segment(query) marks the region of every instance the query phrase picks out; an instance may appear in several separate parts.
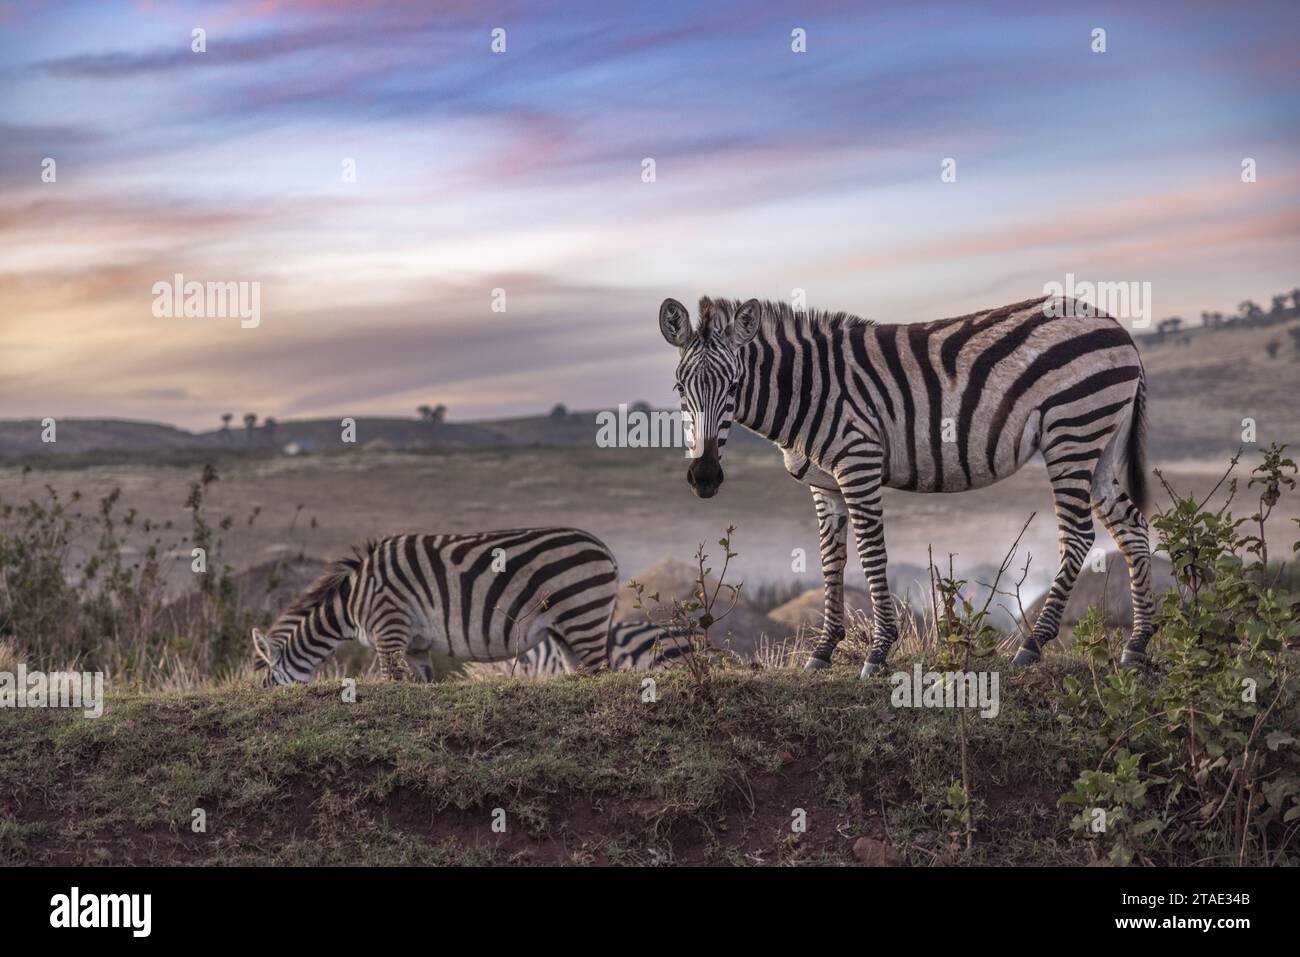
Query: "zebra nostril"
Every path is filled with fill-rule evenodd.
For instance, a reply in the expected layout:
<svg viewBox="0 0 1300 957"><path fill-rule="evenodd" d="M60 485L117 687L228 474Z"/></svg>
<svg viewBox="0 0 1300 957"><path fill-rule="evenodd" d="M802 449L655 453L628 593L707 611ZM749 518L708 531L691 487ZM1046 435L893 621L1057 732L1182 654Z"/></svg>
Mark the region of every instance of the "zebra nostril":
<svg viewBox="0 0 1300 957"><path fill-rule="evenodd" d="M688 469L687 477L688 482L692 488L705 497L712 493L723 480L723 473L720 463L717 458L706 455L694 460Z"/></svg>

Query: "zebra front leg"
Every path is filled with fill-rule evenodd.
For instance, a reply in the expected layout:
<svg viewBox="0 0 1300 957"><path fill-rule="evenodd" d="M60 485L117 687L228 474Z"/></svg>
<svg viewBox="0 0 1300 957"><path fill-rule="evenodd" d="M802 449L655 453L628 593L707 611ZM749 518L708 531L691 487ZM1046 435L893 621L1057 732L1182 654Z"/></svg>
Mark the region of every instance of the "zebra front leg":
<svg viewBox="0 0 1300 957"><path fill-rule="evenodd" d="M846 504L839 492L813 487L811 491L814 501L818 521L819 547L824 587L824 610L822 635L805 665L805 670L829 668L834 649L844 637L844 606L843 578L847 555L847 536L848 514Z"/></svg>
<svg viewBox="0 0 1300 957"><path fill-rule="evenodd" d="M384 614L382 627L375 630L375 647L382 679L394 681L415 681L416 677L407 658L408 650L411 644L411 631L409 622L403 613L390 609Z"/></svg>
<svg viewBox="0 0 1300 957"><path fill-rule="evenodd" d="M885 545L878 456L874 457L865 465L860 462L852 463L837 475L853 528L856 545L867 581L872 600L873 639L860 677L865 678L883 671L888 654L898 635L897 618L887 579L887 554Z"/></svg>
<svg viewBox="0 0 1300 957"><path fill-rule="evenodd" d="M417 681L416 675L406 657L405 653L400 650L385 651L381 650L377 652L379 662L381 679L389 681Z"/></svg>

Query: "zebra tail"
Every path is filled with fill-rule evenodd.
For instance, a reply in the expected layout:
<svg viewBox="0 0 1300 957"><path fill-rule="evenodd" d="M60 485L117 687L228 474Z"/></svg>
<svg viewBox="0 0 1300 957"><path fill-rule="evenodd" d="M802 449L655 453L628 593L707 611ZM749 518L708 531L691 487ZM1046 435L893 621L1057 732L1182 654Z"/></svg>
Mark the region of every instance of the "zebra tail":
<svg viewBox="0 0 1300 957"><path fill-rule="evenodd" d="M1149 492L1147 476L1146 445L1146 435L1147 427L1145 403L1146 391L1144 373L1140 373L1128 431L1126 452L1128 493L1131 500L1144 516L1149 512Z"/></svg>

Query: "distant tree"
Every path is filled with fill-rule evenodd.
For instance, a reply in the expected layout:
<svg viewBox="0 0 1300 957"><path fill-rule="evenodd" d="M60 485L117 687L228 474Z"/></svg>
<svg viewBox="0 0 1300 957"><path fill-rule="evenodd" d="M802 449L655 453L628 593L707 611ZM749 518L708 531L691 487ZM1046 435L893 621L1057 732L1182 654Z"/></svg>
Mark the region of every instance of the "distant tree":
<svg viewBox="0 0 1300 957"><path fill-rule="evenodd" d="M436 406L431 406L427 404L419 405L417 410L422 421L432 424L441 424L445 417L446 409L445 405L440 404Z"/></svg>
<svg viewBox="0 0 1300 957"><path fill-rule="evenodd" d="M275 433L277 425L277 420L273 417L265 417L263 424L263 428L268 444L273 446L275 442Z"/></svg>
<svg viewBox="0 0 1300 957"><path fill-rule="evenodd" d="M1300 311L1300 288L1296 288L1291 291L1290 296L1294 309Z"/></svg>
<svg viewBox="0 0 1300 957"><path fill-rule="evenodd" d="M221 415L222 426L220 433L223 440L228 443L231 439L230 425L234 415L230 413L225 413Z"/></svg>
<svg viewBox="0 0 1300 957"><path fill-rule="evenodd" d="M257 417L255 413L248 413L243 416L243 421L246 432L246 443L250 445L252 444L253 431L256 425Z"/></svg>
<svg viewBox="0 0 1300 957"><path fill-rule="evenodd" d="M550 412L549 418L554 421L563 420L567 418L569 413L565 405L557 403Z"/></svg>
<svg viewBox="0 0 1300 957"><path fill-rule="evenodd" d="M633 403L631 407L631 411L643 414L648 415L653 411L650 403L644 400L640 400Z"/></svg>
<svg viewBox="0 0 1300 957"><path fill-rule="evenodd" d="M1265 346L1266 351L1270 359L1276 358L1281 344L1277 339L1271 339Z"/></svg>
<svg viewBox="0 0 1300 957"><path fill-rule="evenodd" d="M1166 335L1176 335L1182 327L1183 321L1180 317L1168 317L1157 322L1156 329L1158 340L1163 341Z"/></svg>
<svg viewBox="0 0 1300 957"><path fill-rule="evenodd" d="M1270 313L1274 317L1279 318L1287 311L1286 304L1288 296L1284 294L1277 294L1272 297Z"/></svg>
<svg viewBox="0 0 1300 957"><path fill-rule="evenodd" d="M1253 321L1258 319L1263 313L1261 308L1258 304L1251 300L1241 301L1238 307L1239 316L1246 321Z"/></svg>

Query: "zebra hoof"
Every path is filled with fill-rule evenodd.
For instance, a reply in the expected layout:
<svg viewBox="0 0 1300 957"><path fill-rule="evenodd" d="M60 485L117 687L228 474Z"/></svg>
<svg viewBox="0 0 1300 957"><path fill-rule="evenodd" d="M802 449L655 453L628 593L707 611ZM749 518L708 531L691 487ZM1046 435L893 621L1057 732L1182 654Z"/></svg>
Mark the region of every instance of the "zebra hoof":
<svg viewBox="0 0 1300 957"><path fill-rule="evenodd" d="M1148 663L1148 659L1145 653L1141 651L1126 649L1123 653L1120 662L1120 667L1127 667L1144 668Z"/></svg>
<svg viewBox="0 0 1300 957"><path fill-rule="evenodd" d="M1013 658L1012 663L1012 667L1026 667L1035 664L1041 660L1041 653L1030 648L1021 647Z"/></svg>
<svg viewBox="0 0 1300 957"><path fill-rule="evenodd" d="M884 671L886 666L884 662L876 662L869 659L865 662L860 674L860 679L866 679Z"/></svg>
<svg viewBox="0 0 1300 957"><path fill-rule="evenodd" d="M831 667L830 662L814 656L808 659L804 667L804 671L813 671L827 669Z"/></svg>

